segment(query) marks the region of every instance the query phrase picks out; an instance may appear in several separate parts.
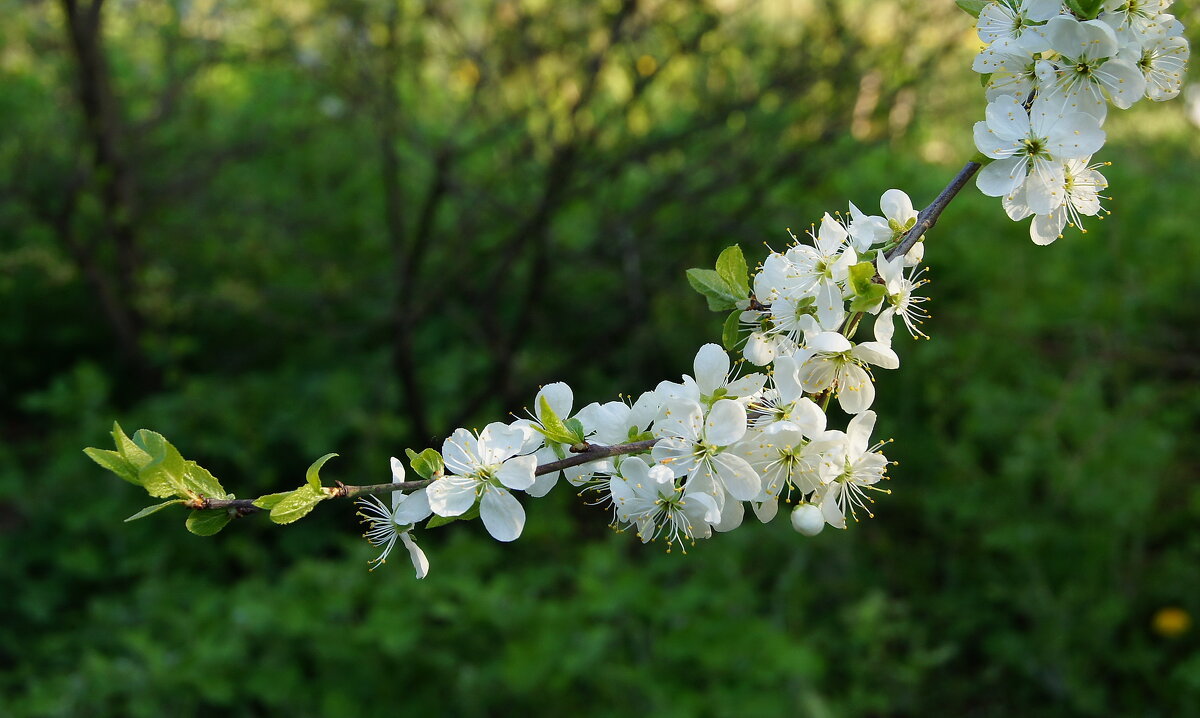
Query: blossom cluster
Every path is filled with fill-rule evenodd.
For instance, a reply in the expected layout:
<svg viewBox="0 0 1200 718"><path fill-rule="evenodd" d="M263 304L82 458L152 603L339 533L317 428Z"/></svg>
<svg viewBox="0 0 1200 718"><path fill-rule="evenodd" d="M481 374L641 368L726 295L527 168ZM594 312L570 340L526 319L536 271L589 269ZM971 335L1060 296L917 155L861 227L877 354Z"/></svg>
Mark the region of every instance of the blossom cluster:
<svg viewBox="0 0 1200 718"><path fill-rule="evenodd" d="M715 310L729 311L721 343L703 345L694 357L693 372L678 382L665 381L636 398L576 406L573 391L561 381L542 387L527 418L489 424L477 433L457 428L440 448L409 456L428 485L410 494L393 493L390 505L373 497L362 501L368 541L383 548L381 563L399 540L407 547L419 578L428 571L427 559L410 534L419 521L430 527L477 516L494 539L507 542L520 537L526 520L519 494L542 498L562 480L610 513L613 527L684 551L697 540L740 527L748 506L762 523L775 519L782 499L797 532L812 536L828 525L840 528L869 509L890 464L871 437L876 423L874 370L900 367L893 340L897 319L913 338L924 338L923 231L930 225L904 192L894 189L882 194L879 215L869 215L850 203L847 212L826 213L802 241L796 238L782 251L772 251L752 276L737 246L723 252L714 270L689 270L689 280ZM1000 197L1014 221L1032 217L1031 238L1046 245L1083 217L1097 215L1106 181L1091 158L1103 145L1108 104L1124 110L1142 98L1165 101L1178 94L1189 51L1180 23L1166 12L1172 0L1090 0L1091 11L1081 11L1083 0L958 0L961 6L978 10L977 32L985 46L973 63L987 86L986 119L975 126L975 142L983 157L976 184L985 194ZM844 429L832 428L828 411L834 400L848 418ZM392 458L393 481L404 481L404 465ZM735 364L728 351L742 354Z"/></svg>
<svg viewBox="0 0 1200 718"><path fill-rule="evenodd" d="M661 384L635 398L576 406L573 390L561 381L540 389L528 417L489 424L477 433L458 428L444 441L439 454L444 464L427 487L407 495L393 494L391 507L373 496L363 501L368 540L384 547L381 562L399 539L405 544L421 577L429 564L411 536L415 524L432 516L436 522L477 516L494 539L507 542L522 535L526 513L516 494L542 498L562 481L610 512L613 528L634 531L643 542L658 540L685 551L697 540L741 526L748 506L764 524L778 516L780 500L791 505L790 520L797 532L813 536L827 525L844 528L861 513L871 515L872 492L878 492L890 463L871 439L875 423L872 367L895 369L900 364L891 342L897 317L917 337L924 314L914 290L920 287L921 242L907 253L888 258L919 219L907 194L891 189L881 197L882 215L867 215L853 205L837 219L828 214L810 232L811 242L794 241L784 252L773 252L750 278L740 269L750 295L736 303L736 341L746 361L734 361L724 347L706 343L695 355L692 374ZM829 428L826 413L833 398L849 418L844 430ZM874 315L872 340L855 342L862 318ZM619 451L584 463L568 461L597 447ZM404 465L392 459L393 479L404 481Z"/></svg>
<svg viewBox="0 0 1200 718"><path fill-rule="evenodd" d="M977 33L985 46L974 60L973 69L985 76L988 103L984 120L974 126L976 148L991 161L978 175L976 184L985 195L1002 197L1005 210L1015 222L1031 217L1030 235L1035 244L1048 244L1059 238L1067 225L1082 229L1081 217L1101 214L1101 193L1108 183L1092 159L1105 142L1104 124L1109 105L1125 110L1143 98L1159 102L1178 96L1190 50L1181 22L1166 12L1173 0L1104 0L1095 19L1085 19L1060 0L998 0L983 7L978 16Z"/></svg>

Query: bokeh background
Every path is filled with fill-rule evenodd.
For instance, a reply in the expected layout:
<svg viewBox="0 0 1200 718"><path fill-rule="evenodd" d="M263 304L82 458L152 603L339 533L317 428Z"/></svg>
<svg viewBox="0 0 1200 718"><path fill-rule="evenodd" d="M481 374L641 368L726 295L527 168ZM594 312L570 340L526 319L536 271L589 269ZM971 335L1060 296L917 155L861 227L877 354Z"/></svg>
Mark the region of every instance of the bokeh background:
<svg viewBox="0 0 1200 718"><path fill-rule="evenodd" d="M932 342L897 339L903 369L878 373L880 429L900 465L874 520L806 540L784 522L747 526L679 556L608 531L604 514L563 489L530 505L521 541L497 546L476 522L423 533L433 571L417 582L402 555L374 574L350 505L328 505L293 527L242 519L211 540L187 534L180 511L122 524L147 498L91 463L79 449L107 445L110 423L158 429L242 497L295 487L311 459L336 450L326 481L385 482L388 457L522 409L542 382L568 380L582 403L636 392L688 370L695 347L719 335L720 324L682 275L739 241L753 260L849 199L868 210L893 186L926 203L972 153L970 123L983 116L970 19L946 0L600 0L264 0L0 2L0 711L5 716L409 715L1200 716L1200 700L1198 470L1200 253L1195 212L1200 171L1200 87L1179 100L1114 113L1107 126L1111 217L1042 249L991 200L968 188L929 238ZM1196 34L1200 12L1182 1L1175 9Z"/></svg>

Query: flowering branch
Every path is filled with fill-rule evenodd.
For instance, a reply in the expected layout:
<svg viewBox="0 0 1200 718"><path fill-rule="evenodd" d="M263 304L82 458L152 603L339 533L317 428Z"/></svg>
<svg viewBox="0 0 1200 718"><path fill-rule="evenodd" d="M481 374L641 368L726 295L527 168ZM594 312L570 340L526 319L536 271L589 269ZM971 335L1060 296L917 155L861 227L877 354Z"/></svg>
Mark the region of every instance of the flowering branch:
<svg viewBox="0 0 1200 718"><path fill-rule="evenodd" d="M1084 0L957 0L960 7L978 17L977 30L986 46L972 67L985 75L989 105L973 133L979 156L966 164L930 204L918 212L905 192L891 188L880 197L881 216L867 214L851 203L848 214L826 212L807 234L768 256L752 273L739 246L724 249L712 269L690 268L686 277L714 311L727 312L719 344L706 344L694 355L693 372L680 382L664 381L637 397L578 407L570 387L560 381L541 387L528 418L489 424L479 433L457 428L437 449L407 450L409 465L423 480L406 482L404 463L391 458L392 483L360 486L323 485L318 471L334 454L316 460L299 488L250 500L226 494L218 480L153 431L141 430L131 439L114 425L115 450L85 449L98 464L165 502L143 509L128 520L142 518L174 504L190 508L188 531L211 536L236 516L268 510L274 523L293 523L330 498L357 498L368 541L384 550L372 563L381 564L398 541L406 547L419 579L428 573L428 561L412 535L419 523L431 530L458 520L480 519L492 537L505 543L520 538L527 518L515 491L535 499L547 495L561 479L610 512L613 528L632 527L643 542L661 539L680 548L741 525L747 508L763 523L773 520L785 502L793 528L807 536L872 514L874 496L891 492L879 486L891 464L871 437L876 423L874 370L898 370L901 361L892 343L897 318L914 338L924 337L923 238L972 177L984 194L1003 198L1004 211L1014 220L1033 217L1029 235L1038 244L1050 244L1068 226L1101 212L1097 191L1107 184L1089 161L1106 140L1101 125L1109 103L1123 110L1142 96L1161 101L1176 95L1189 49L1177 19L1133 4ZM827 426L834 400L849 422ZM872 314L871 340L858 341L858 328ZM739 351L748 363L733 366L729 352Z"/></svg>
<svg viewBox="0 0 1200 718"><path fill-rule="evenodd" d="M584 444L578 450L570 449L575 455L559 460L539 465L535 468L534 475L541 476L611 457L648 451L658 442L658 438L614 445ZM329 498L358 498L371 495L380 495L395 492L413 492L428 487L435 479L393 482L371 485L348 485L337 481L335 486L326 488ZM196 510L231 510L239 516L261 512L268 509L255 504L255 499L217 499L202 496L185 502L183 506Z"/></svg>

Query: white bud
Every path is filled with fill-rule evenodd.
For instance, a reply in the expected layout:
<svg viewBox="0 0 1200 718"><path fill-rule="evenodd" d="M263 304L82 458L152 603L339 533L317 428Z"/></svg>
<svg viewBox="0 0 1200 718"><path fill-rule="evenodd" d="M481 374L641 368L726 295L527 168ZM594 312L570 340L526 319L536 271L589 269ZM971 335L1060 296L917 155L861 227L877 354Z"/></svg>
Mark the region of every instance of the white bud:
<svg viewBox="0 0 1200 718"><path fill-rule="evenodd" d="M825 520L820 509L817 505L809 503L801 503L792 511L791 522L794 529L805 536L814 536L820 533L825 525Z"/></svg>

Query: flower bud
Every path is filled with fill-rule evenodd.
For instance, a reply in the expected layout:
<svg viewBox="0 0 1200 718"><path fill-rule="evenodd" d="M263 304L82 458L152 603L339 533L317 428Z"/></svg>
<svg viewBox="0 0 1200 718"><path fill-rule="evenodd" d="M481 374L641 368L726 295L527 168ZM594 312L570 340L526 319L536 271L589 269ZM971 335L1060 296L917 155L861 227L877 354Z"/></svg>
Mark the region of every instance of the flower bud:
<svg viewBox="0 0 1200 718"><path fill-rule="evenodd" d="M791 522L794 529L805 536L814 536L820 533L825 525L825 520L820 509L817 505L809 503L801 503L792 511Z"/></svg>

